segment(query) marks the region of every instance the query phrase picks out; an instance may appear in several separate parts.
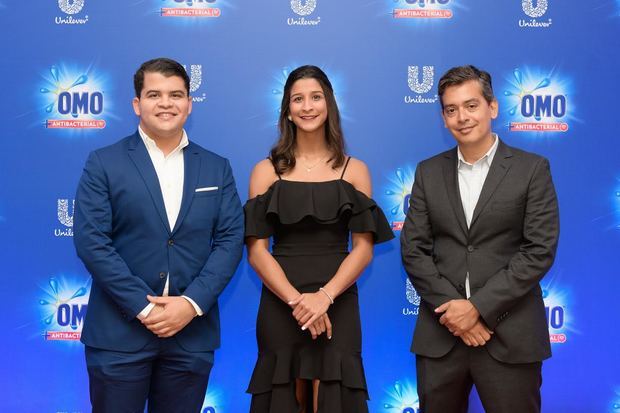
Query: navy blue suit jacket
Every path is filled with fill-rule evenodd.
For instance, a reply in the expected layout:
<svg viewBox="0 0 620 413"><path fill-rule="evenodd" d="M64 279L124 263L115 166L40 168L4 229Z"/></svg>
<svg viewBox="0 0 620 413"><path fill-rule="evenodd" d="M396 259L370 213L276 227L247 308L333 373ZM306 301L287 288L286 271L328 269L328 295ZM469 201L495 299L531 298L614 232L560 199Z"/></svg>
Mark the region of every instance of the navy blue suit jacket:
<svg viewBox="0 0 620 413"><path fill-rule="evenodd" d="M77 252L93 278L88 309L82 332L82 342L88 346L117 351L138 351L156 337L135 318L148 304L147 294L161 296L166 278L170 274L170 296L184 295L195 301L204 312L203 316L195 318L174 337L186 351L209 351L218 348L220 342L218 297L231 278L241 258L243 245L243 213L230 166L227 160L191 142L184 150L184 183L182 203L175 228L170 229L156 172L141 137L136 133L110 146L92 152L87 161L77 190L74 220L74 240ZM218 187L212 190L196 192L196 188Z"/></svg>

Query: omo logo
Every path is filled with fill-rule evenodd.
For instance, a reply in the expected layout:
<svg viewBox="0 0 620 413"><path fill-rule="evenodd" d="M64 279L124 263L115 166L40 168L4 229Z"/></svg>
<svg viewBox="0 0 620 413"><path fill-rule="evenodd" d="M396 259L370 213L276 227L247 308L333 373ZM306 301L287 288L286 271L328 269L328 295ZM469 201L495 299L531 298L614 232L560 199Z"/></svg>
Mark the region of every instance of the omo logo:
<svg viewBox="0 0 620 413"><path fill-rule="evenodd" d="M566 115L567 105L566 97L563 95L539 95L527 94L522 97L521 104L521 113L523 117L528 118L534 117L536 120L540 120L544 117L549 118L561 118ZM549 81L546 78L545 81Z"/></svg>
<svg viewBox="0 0 620 413"><path fill-rule="evenodd" d="M79 92L64 91L59 94L57 108L59 114L66 115L70 115L76 119L79 115L87 115L91 114L96 115L101 114L103 110L103 106L104 98L102 93L98 91L94 92L83 91Z"/></svg>
<svg viewBox="0 0 620 413"><path fill-rule="evenodd" d="M432 89L434 80L434 66L422 66L422 78L420 81L419 72L419 66L408 66L408 85L411 90L412 91L419 94L423 94L427 93Z"/></svg>
<svg viewBox="0 0 620 413"><path fill-rule="evenodd" d="M75 304L63 303L58 306L56 321L61 327L69 327L75 330L81 325L85 317L88 305L86 304Z"/></svg>
<svg viewBox="0 0 620 413"><path fill-rule="evenodd" d="M393 230L401 230L409 207L412 186L414 181L414 169L409 166L402 168L398 168L394 171L394 175L390 179L383 192L383 198L382 203L390 221Z"/></svg>
<svg viewBox="0 0 620 413"><path fill-rule="evenodd" d="M81 332L81 328L88 308L88 297L90 289L90 278L84 283L78 283L61 275L62 276L54 276L49 278L47 287L43 289L44 293L38 302L43 312L43 320L45 331L44 337L48 340L79 340Z"/></svg>
<svg viewBox="0 0 620 413"><path fill-rule="evenodd" d="M564 309L562 306L558 306L550 307L546 306L545 309L548 321L548 325L550 329L561 329L564 325Z"/></svg>
<svg viewBox="0 0 620 413"><path fill-rule="evenodd" d="M407 380L401 381L397 381L389 388L385 390L386 396L383 402L383 407L386 412L395 413L420 413L419 402L416 387L414 380Z"/></svg>
<svg viewBox="0 0 620 413"><path fill-rule="evenodd" d="M192 6L195 4L208 3L214 3L217 1L215 0L174 0L175 3L185 3L186 5L191 7Z"/></svg>
<svg viewBox="0 0 620 413"><path fill-rule="evenodd" d="M453 12L451 8L445 6L452 2L450 0L392 0L392 3L396 3L399 5L391 11L393 18L402 19L451 19L453 16Z"/></svg>
<svg viewBox="0 0 620 413"><path fill-rule="evenodd" d="M212 6L217 0L159 0L164 2L166 7L162 7L160 13L161 17L184 17L191 18L195 17L210 18L217 18L221 17L221 12L220 8Z"/></svg>
<svg viewBox="0 0 620 413"><path fill-rule="evenodd" d="M105 120L96 118L104 113L106 102L105 95L102 89L102 81L92 67L83 70L70 69L61 64L50 66L49 75L45 77L45 82L39 90L41 98L44 102L44 109L47 116L52 116L56 115L56 119L46 119L46 128L105 128Z"/></svg>
<svg viewBox="0 0 620 413"><path fill-rule="evenodd" d="M447 4L451 1L449 0L405 0L405 3L413 5L417 5L421 7L425 7L427 4L430 5L438 4L443 5Z"/></svg>
<svg viewBox="0 0 620 413"><path fill-rule="evenodd" d="M548 0L522 0L522 8L525 14L530 17L535 18L542 17L546 13L548 6ZM536 3L536 6L533 4Z"/></svg>
<svg viewBox="0 0 620 413"><path fill-rule="evenodd" d="M85 0L58 0L58 5L61 11L67 14L72 15L79 13L83 9Z"/></svg>
<svg viewBox="0 0 620 413"><path fill-rule="evenodd" d="M317 4L317 0L291 0L290 4L291 4L292 11L301 16L306 16L312 14L316 8Z"/></svg>
<svg viewBox="0 0 620 413"><path fill-rule="evenodd" d="M574 331L574 329L570 327L570 323L567 317L568 292L552 288L547 287L542 290L542 296L544 300L546 314L548 325L550 340L553 343L565 343L567 340L567 331ZM552 284L554 280L550 280L550 284Z"/></svg>
<svg viewBox="0 0 620 413"><path fill-rule="evenodd" d="M570 93L569 82L561 77L552 70L548 72L527 68L523 69L517 68L513 70L510 86L502 93L509 109L507 113L511 118L510 131L561 132L566 132L569 126L567 122L571 118L569 97Z"/></svg>
<svg viewBox="0 0 620 413"><path fill-rule="evenodd" d="M211 387L208 391L206 395L201 408L200 413L217 413L222 411L222 406L223 394L221 390Z"/></svg>

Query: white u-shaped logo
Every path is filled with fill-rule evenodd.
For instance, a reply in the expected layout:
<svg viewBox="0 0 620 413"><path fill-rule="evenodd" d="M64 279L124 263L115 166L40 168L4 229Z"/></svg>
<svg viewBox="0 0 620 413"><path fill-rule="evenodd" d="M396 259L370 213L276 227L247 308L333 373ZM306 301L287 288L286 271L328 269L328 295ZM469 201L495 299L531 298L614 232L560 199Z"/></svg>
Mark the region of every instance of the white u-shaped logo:
<svg viewBox="0 0 620 413"><path fill-rule="evenodd" d="M75 204L75 200L71 200L71 214L69 211L69 199L58 199L57 202L58 209L57 211L57 215L59 222L67 227L73 227L73 217Z"/></svg>
<svg viewBox="0 0 620 413"><path fill-rule="evenodd" d="M410 280L408 278L406 281L406 295L407 301L414 305L419 306L421 301L421 298L413 286Z"/></svg>
<svg viewBox="0 0 620 413"><path fill-rule="evenodd" d="M190 81L190 88L189 92L192 93L199 89L202 83L202 65L197 65L191 64L189 73ZM183 65L184 68L187 72L187 66Z"/></svg>
<svg viewBox="0 0 620 413"><path fill-rule="evenodd" d="M537 18L542 16L546 13L548 6L548 0L536 0L536 7L534 7L534 0L522 0L522 8L526 15L533 18Z"/></svg>
<svg viewBox="0 0 620 413"><path fill-rule="evenodd" d="M302 16L310 15L315 9L317 5L317 0L305 0L305 4L302 4L302 0L291 0L291 7L294 12L299 15Z"/></svg>
<svg viewBox="0 0 620 413"><path fill-rule="evenodd" d="M412 91L419 94L423 94L428 92L432 89L434 77L434 66L423 66L422 69L423 73L422 77L422 81L420 83L419 76L419 66L408 66L408 85L411 90Z"/></svg>
<svg viewBox="0 0 620 413"><path fill-rule="evenodd" d="M71 15L79 13L82 9L84 5L85 0L58 0L58 5L61 10L65 13Z"/></svg>

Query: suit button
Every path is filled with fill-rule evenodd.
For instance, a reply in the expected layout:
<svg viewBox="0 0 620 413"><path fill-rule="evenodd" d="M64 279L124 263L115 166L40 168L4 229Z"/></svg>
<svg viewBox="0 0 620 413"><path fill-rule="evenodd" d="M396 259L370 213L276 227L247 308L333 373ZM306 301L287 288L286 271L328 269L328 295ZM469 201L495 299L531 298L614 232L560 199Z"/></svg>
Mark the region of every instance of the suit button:
<svg viewBox="0 0 620 413"><path fill-rule="evenodd" d="M465 288L463 284L458 284L458 289L460 290L464 290Z"/></svg>
<svg viewBox="0 0 620 413"><path fill-rule="evenodd" d="M174 244L174 240L173 239L169 239L168 241L168 245L171 246L175 245Z"/></svg>
<svg viewBox="0 0 620 413"><path fill-rule="evenodd" d="M166 273L164 272L160 272L159 275L160 278L162 279L166 277Z"/></svg>
<svg viewBox="0 0 620 413"><path fill-rule="evenodd" d="M468 245L467 247L467 251L469 252L473 252L475 249L473 245Z"/></svg>

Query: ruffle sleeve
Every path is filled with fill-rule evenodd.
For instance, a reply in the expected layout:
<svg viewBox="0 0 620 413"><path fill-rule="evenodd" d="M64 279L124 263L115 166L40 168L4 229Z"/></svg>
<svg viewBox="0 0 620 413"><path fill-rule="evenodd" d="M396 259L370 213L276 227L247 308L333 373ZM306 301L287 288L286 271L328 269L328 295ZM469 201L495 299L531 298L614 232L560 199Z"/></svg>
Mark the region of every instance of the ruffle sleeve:
<svg viewBox="0 0 620 413"><path fill-rule="evenodd" d="M273 219L277 217L267 215L267 211L272 197L273 185L267 192L252 199L248 200L244 206L245 222L245 237L268 238L272 236L274 232L274 224Z"/></svg>
<svg viewBox="0 0 620 413"><path fill-rule="evenodd" d="M263 194L248 200L244 207L245 219L246 237L268 238L273 235L275 226L278 222L282 224L295 224L308 217L312 217L316 222L324 224L333 224L347 216L348 222L348 227L351 232L358 233L369 232L373 234L374 243L380 243L393 239L394 235L383 212L376 202L361 192L357 190L348 182L344 180L338 180L323 182L302 182L282 180L278 180Z"/></svg>

